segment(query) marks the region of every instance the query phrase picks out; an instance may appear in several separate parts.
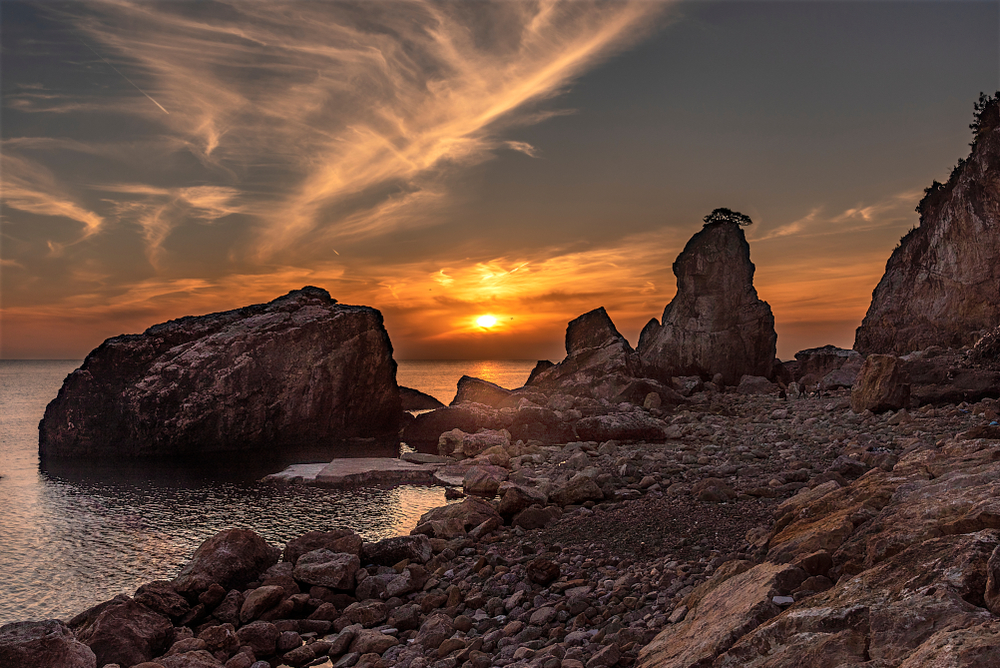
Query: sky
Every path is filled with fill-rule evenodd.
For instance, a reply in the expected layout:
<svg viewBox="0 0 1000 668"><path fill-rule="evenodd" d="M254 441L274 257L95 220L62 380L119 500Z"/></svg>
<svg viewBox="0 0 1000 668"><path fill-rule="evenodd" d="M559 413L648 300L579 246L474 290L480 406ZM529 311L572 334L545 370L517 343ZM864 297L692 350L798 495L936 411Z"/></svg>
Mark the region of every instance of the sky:
<svg viewBox="0 0 1000 668"><path fill-rule="evenodd" d="M747 213L756 290L775 312L779 358L829 343L849 348L893 247L919 221L914 209L925 188L968 154L973 106L980 92L1000 90L1000 2L705 1L297 2L92 1L19 3L0 1L0 358L81 358L107 338L174 318L264 302L308 284L325 288L342 303L368 305L381 310L398 359L562 359L566 322L602 305L633 346L648 319L659 318L677 289L671 264L711 210L722 206ZM476 322L485 314L496 319L490 328Z"/></svg>

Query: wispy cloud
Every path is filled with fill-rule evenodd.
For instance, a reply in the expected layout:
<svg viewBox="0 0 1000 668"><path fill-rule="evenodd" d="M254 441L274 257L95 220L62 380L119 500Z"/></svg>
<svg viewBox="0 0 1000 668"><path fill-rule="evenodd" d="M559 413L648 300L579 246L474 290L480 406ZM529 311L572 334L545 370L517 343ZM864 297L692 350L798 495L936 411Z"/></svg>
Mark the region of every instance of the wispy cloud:
<svg viewBox="0 0 1000 668"><path fill-rule="evenodd" d="M531 104L555 96L594 63L646 35L666 4L647 2L604 3L557 0L468 4L419 0L385 3L245 3L198 6L113 0L60 10L101 53L97 56L169 114L152 107L131 107L133 112L167 128L210 168L241 176L250 188L265 166L283 188L257 201L253 210L260 222L256 252L262 258L296 245L377 235L403 226L426 225L435 218L426 213L441 204L451 169L487 160L500 147L536 156L537 150L525 142L503 141L498 134L513 124L538 122L546 115Z"/></svg>
<svg viewBox="0 0 1000 668"><path fill-rule="evenodd" d="M5 206L33 214L63 218L79 223L83 226L78 236L69 243L74 243L98 233L104 225L103 217L81 205L76 198L63 184L59 183L51 171L44 166L30 159L13 154L8 149L2 157L3 186L0 196ZM65 242L49 242L61 246Z"/></svg>

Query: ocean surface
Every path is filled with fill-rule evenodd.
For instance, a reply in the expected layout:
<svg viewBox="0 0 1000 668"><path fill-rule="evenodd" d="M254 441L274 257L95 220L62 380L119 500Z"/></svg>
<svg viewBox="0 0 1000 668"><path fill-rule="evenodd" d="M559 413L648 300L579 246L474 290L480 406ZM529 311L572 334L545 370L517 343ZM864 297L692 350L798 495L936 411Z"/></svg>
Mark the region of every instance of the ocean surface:
<svg viewBox="0 0 1000 668"><path fill-rule="evenodd" d="M280 470L290 460L251 465L237 460L183 467L123 462L110 466L61 465L40 470L37 453L38 423L48 402L55 397L66 375L79 366L79 361L0 361L0 624L30 619L66 618L120 593L132 594L139 585L152 580L172 578L203 540L227 527L251 528L277 546L307 531L349 526L369 540L408 533L424 511L445 503L443 488L415 486L338 491L299 486L279 487L256 482L266 474ZM446 404L454 397L457 380L464 374L479 377L509 388L521 387L534 365L534 361L399 361L398 383L431 394Z"/></svg>

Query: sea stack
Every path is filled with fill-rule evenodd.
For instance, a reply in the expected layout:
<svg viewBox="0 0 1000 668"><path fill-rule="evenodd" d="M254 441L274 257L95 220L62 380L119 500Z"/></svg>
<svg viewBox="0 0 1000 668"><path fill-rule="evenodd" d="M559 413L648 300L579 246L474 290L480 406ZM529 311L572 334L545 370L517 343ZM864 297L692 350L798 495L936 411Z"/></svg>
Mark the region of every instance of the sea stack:
<svg viewBox="0 0 1000 668"><path fill-rule="evenodd" d="M677 294L664 310L662 322L653 319L643 328L637 350L652 375L662 379L678 376L698 375L708 379L719 373L727 385L737 384L743 375L771 377L774 365L777 339L774 327L774 317L767 302L760 300L753 285L754 266L750 259L750 248L738 219L749 222L748 217L726 210L716 210L706 219L705 227L691 238L672 266L677 279ZM717 216L718 211L724 211L731 215Z"/></svg>
<svg viewBox="0 0 1000 668"><path fill-rule="evenodd" d="M937 345L948 349L973 345L979 337L1000 324L1000 100L982 97L974 123L975 137L969 158L960 161L945 184L934 182L917 207L920 217L920 224L903 237L887 262L885 273L875 289L870 307L856 334L854 348L861 353L903 354Z"/></svg>
<svg viewBox="0 0 1000 668"><path fill-rule="evenodd" d="M290 448L335 445L354 439L394 440L402 412L392 347L380 313L369 307L340 305L323 289L306 286L268 303L197 317L186 317L150 327L143 334L112 337L88 355L82 366L67 377L56 399L48 405L39 427L40 458L188 456L224 452L276 452Z"/></svg>

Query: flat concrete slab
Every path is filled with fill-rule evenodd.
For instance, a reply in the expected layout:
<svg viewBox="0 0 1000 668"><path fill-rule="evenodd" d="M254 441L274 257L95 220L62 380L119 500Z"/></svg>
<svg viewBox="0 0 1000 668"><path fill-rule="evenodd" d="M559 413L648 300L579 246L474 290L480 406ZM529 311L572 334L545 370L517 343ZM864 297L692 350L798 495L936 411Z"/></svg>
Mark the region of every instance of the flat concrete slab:
<svg viewBox="0 0 1000 668"><path fill-rule="evenodd" d="M316 476L329 464L325 462L319 463L294 464L289 466L281 472L271 474L262 479L265 482L270 482L290 484L314 484Z"/></svg>
<svg viewBox="0 0 1000 668"><path fill-rule="evenodd" d="M368 485L435 484L455 484L452 480L440 480L435 477L436 472L443 467L445 463L416 463L397 458L372 457L368 458L345 458L335 459L327 463L315 463L290 465L283 471L266 476L262 481L289 484L303 484L335 488L344 488ZM462 485L460 477L457 484Z"/></svg>
<svg viewBox="0 0 1000 668"><path fill-rule="evenodd" d="M433 484L434 474L441 465L437 464L418 464L394 458L344 458L333 460L316 475L314 484L331 487L342 487L372 484Z"/></svg>

